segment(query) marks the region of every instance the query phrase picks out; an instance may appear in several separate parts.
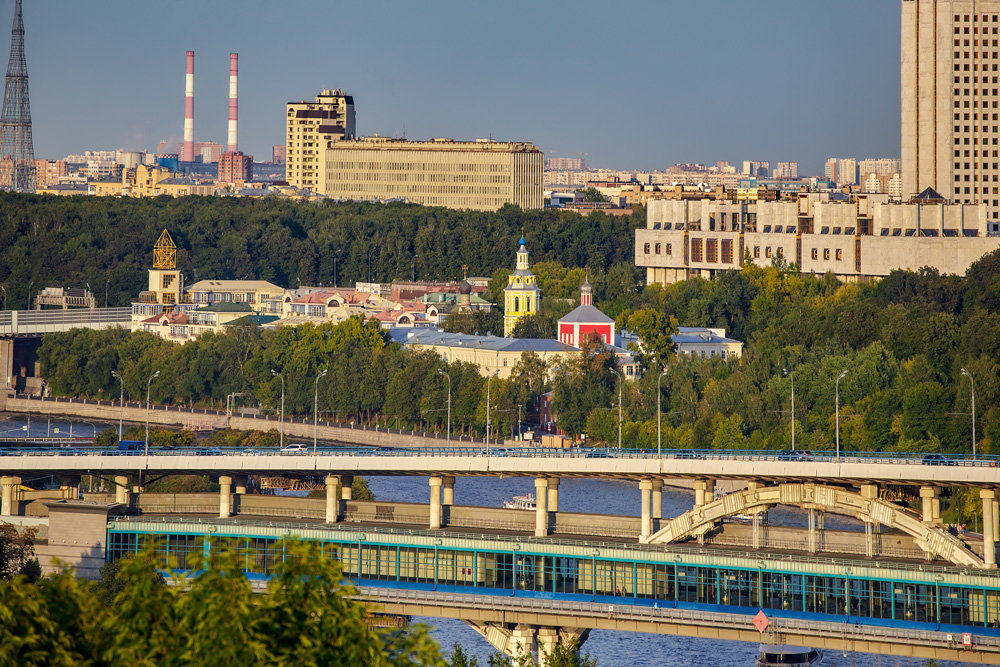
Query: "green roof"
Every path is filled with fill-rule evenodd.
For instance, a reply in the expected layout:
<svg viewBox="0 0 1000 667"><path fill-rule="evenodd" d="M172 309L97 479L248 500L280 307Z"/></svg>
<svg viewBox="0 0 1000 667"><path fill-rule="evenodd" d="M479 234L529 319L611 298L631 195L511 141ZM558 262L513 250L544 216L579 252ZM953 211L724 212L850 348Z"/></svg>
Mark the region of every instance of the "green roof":
<svg viewBox="0 0 1000 667"><path fill-rule="evenodd" d="M248 303L237 303L219 302L198 308L196 312L245 312L250 313L254 311Z"/></svg>
<svg viewBox="0 0 1000 667"><path fill-rule="evenodd" d="M235 319L223 325L224 326L262 326L278 320L280 317L273 315L258 315L249 315Z"/></svg>

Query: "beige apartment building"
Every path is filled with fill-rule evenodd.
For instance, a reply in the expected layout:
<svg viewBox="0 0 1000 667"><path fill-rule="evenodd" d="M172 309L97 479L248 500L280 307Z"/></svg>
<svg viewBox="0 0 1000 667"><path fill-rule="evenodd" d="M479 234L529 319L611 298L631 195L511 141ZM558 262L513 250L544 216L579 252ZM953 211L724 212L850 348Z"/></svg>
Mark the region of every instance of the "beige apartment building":
<svg viewBox="0 0 1000 667"><path fill-rule="evenodd" d="M984 203L990 222L1000 218L1000 95L1000 0L902 0L901 23L901 129L902 195L904 199L931 187L948 200L965 204Z"/></svg>
<svg viewBox="0 0 1000 667"><path fill-rule="evenodd" d="M338 90L323 90L313 101L288 102L286 112L286 146L285 150L286 180L291 186L316 190L322 185L322 156L324 147L331 142L355 138L355 111L353 97Z"/></svg>
<svg viewBox="0 0 1000 667"><path fill-rule="evenodd" d="M464 142L441 138L428 141L411 141L380 137L368 137L352 141L329 141L322 154L324 175L319 191L326 196L356 200L404 200L412 203L460 209L495 211L506 204L515 204L526 210L543 207L543 153L531 143L482 140Z"/></svg>
<svg viewBox="0 0 1000 667"><path fill-rule="evenodd" d="M965 274L970 264L989 252L1000 248L1000 236L989 235L985 205L948 204L931 192L910 203L891 203L887 195L859 195L845 201L831 201L828 193L803 193L793 200L740 202L718 199L686 200L650 200L647 204L647 228L636 230L635 263L646 270L647 284L669 284L692 277L713 277L718 270L741 269L747 260L759 266L769 266L776 258L799 265L801 272L823 274L829 272L848 282L887 276L894 269L918 270L926 265L946 274Z"/></svg>

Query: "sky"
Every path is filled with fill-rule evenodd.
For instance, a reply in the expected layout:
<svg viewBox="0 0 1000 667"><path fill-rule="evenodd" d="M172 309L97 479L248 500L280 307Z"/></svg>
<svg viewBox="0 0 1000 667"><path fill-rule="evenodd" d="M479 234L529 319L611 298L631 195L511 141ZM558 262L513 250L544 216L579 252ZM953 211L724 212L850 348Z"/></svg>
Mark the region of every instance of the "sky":
<svg viewBox="0 0 1000 667"><path fill-rule="evenodd" d="M647 2L425 0L338 2L326 0L171 0L156 3L131 0L23 0L35 155L51 160L86 150L154 150L161 139L180 141L183 124L185 50L195 50L195 140L225 143L228 100L228 53L240 53L240 150L269 160L272 145L283 141L285 102L312 99L323 88L340 88L355 98L358 133L465 139L485 137L536 142L548 157L585 157L589 167L658 170L679 162L800 161L800 175L818 174L827 157L899 157L899 0L757 0L663 0ZM14 0L0 0L0 26L11 25Z"/></svg>

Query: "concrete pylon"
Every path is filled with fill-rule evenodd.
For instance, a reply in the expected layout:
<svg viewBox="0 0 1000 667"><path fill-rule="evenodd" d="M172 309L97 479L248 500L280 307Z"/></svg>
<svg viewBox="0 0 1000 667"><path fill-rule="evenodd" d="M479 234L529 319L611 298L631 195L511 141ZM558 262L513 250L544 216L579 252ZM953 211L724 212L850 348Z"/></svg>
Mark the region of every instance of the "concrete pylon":
<svg viewBox="0 0 1000 667"><path fill-rule="evenodd" d="M693 486L695 493L694 507L700 507L713 500L715 484L714 480L695 480Z"/></svg>
<svg viewBox="0 0 1000 667"><path fill-rule="evenodd" d="M550 659L560 641L559 631L555 628L545 627L541 627L537 629L536 637L538 656L538 662L539 667L548 667Z"/></svg>
<svg viewBox="0 0 1000 667"><path fill-rule="evenodd" d="M81 480L81 475L60 475L60 496L64 499L75 500L79 499Z"/></svg>
<svg viewBox="0 0 1000 667"><path fill-rule="evenodd" d="M558 513L559 492L560 478L556 477L547 477L547 511L553 514Z"/></svg>
<svg viewBox="0 0 1000 667"><path fill-rule="evenodd" d="M222 475L219 478L220 491L219 506L219 518L230 518L232 509L232 486L233 480L232 476Z"/></svg>
<svg viewBox="0 0 1000 667"><path fill-rule="evenodd" d="M921 486L919 493L922 508L921 517L924 524L933 524L933 501L937 496L937 489L929 486Z"/></svg>
<svg viewBox="0 0 1000 667"><path fill-rule="evenodd" d="M129 480L127 476L120 475L115 477L115 502L121 504L128 505L130 492L129 489Z"/></svg>
<svg viewBox="0 0 1000 667"><path fill-rule="evenodd" d="M0 515L5 516L13 516L19 514L19 487L21 483L21 478L14 476L2 476L0 479L0 494L2 494L2 502L0 502Z"/></svg>
<svg viewBox="0 0 1000 667"><path fill-rule="evenodd" d="M234 483L235 487L234 492L239 495L244 495L247 493L248 477L245 475L239 475L234 477Z"/></svg>
<svg viewBox="0 0 1000 667"><path fill-rule="evenodd" d="M980 489L980 495L983 505L983 539L984 565L988 568L996 568L996 534L994 530L995 526L993 511L993 502L996 497L996 492L992 489Z"/></svg>
<svg viewBox="0 0 1000 667"><path fill-rule="evenodd" d="M525 656L530 659L533 659L536 649L535 630L531 626L520 624L512 631L510 640L508 645L510 654L515 658L515 665L518 658Z"/></svg>
<svg viewBox="0 0 1000 667"><path fill-rule="evenodd" d="M455 477L451 476L444 476L442 479L442 505L446 506L450 506L454 504L454 491Z"/></svg>
<svg viewBox="0 0 1000 667"><path fill-rule="evenodd" d="M442 528L441 489L443 482L442 477L438 476L431 476L429 479L430 493L430 506L429 529L436 530Z"/></svg>
<svg viewBox="0 0 1000 667"><path fill-rule="evenodd" d="M536 492L536 514L535 537L546 537L548 534L548 516L546 507L548 483L546 478L536 478L534 483Z"/></svg>
<svg viewBox="0 0 1000 667"><path fill-rule="evenodd" d="M639 484L641 499L641 513L640 536L640 542L646 543L652 533L651 494L653 486L652 481L647 479L642 479Z"/></svg>
<svg viewBox="0 0 1000 667"><path fill-rule="evenodd" d="M337 490L340 483L340 478L335 475L329 475L325 476L326 507L325 519L326 523L336 523L339 519L339 504L337 496Z"/></svg>
<svg viewBox="0 0 1000 667"><path fill-rule="evenodd" d="M354 480L353 476L343 476L341 479L341 500L348 501L352 500L352 489Z"/></svg>
<svg viewBox="0 0 1000 667"><path fill-rule="evenodd" d="M652 493L651 497L652 511L652 517L654 521L662 518L662 497L663 479L652 479Z"/></svg>

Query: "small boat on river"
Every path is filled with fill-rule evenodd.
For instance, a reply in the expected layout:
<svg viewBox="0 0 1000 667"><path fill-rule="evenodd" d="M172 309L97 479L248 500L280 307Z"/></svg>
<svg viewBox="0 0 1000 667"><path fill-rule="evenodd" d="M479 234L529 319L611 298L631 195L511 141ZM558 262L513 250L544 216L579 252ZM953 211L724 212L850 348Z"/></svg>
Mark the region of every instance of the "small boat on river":
<svg viewBox="0 0 1000 667"><path fill-rule="evenodd" d="M536 509L535 498L533 494L530 493L520 496L515 495L512 499L503 501L503 507L506 509L511 509L532 510Z"/></svg>

